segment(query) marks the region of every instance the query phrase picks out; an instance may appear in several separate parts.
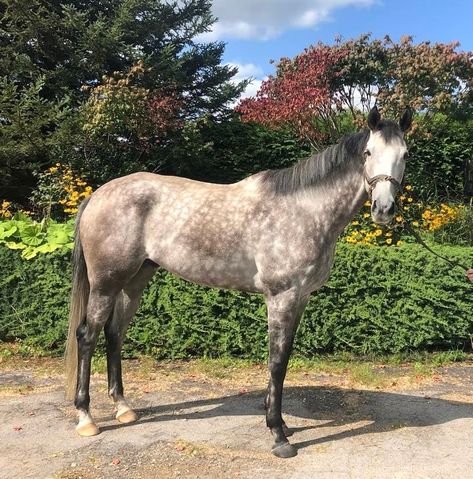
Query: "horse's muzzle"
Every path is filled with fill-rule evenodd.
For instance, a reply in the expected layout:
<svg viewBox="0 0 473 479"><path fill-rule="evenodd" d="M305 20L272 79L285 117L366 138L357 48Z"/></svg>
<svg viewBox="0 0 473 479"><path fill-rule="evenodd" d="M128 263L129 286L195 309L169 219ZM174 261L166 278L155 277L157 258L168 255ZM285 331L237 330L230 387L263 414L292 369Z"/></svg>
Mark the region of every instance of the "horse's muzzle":
<svg viewBox="0 0 473 479"><path fill-rule="evenodd" d="M394 217L395 211L395 202L393 201L389 203L385 204L380 204L378 201L374 200L371 207L371 212L372 218L375 223L384 225L390 223Z"/></svg>

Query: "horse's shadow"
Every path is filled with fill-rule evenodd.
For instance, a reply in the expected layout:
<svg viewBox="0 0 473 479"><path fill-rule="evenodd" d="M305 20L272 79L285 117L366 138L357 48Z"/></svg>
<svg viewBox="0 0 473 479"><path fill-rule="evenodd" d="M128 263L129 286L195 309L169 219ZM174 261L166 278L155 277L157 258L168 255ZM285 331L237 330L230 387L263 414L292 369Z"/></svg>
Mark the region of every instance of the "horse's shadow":
<svg viewBox="0 0 473 479"><path fill-rule="evenodd" d="M424 427L438 425L462 418L473 418L473 403L395 393L309 386L311 387L287 387L284 392L284 413L294 417L287 420L292 433L321 427L338 428L343 429L313 439L297 442L297 434L291 442L299 449L314 445L365 434L386 432L403 427ZM178 419L187 419L191 420L230 416L244 416L263 415L263 399L265 391L261 390L249 393L146 407L136 410L140 418L138 422L127 426L139 427L142 423L170 421ZM318 423L291 428L291 423L298 418L318 421ZM109 430L124 426L114 424L101 428Z"/></svg>

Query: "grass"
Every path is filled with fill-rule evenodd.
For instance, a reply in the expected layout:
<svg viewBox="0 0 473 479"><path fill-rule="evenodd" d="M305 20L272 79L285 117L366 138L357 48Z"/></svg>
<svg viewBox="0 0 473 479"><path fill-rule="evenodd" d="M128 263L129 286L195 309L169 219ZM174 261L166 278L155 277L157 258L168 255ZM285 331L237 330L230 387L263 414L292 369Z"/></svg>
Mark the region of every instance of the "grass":
<svg viewBox="0 0 473 479"><path fill-rule="evenodd" d="M462 361L473 361L473 354L458 350L438 352L415 352L384 356L373 356L361 357L348 353L315 356L309 359L297 357L290 358L287 377L303 381L306 376L327 375L345 379L355 384L378 389L384 388L396 383L399 378L410 378L417 381L437 374L437 368ZM161 375L178 378L182 376L189 377L203 377L218 381L238 382L247 384L260 382L267 377L267 364L245 359L226 357L216 359L202 358L174 361L157 361L148 356L140 356L129 374L137 375L143 379L152 378ZM63 369L62 361L47 356L45 351L33 349L20 343L10 344L0 344L0 369L33 368L41 375L50 372L61 373ZM92 363L92 373L106 374L106 356L95 354Z"/></svg>
<svg viewBox="0 0 473 479"><path fill-rule="evenodd" d="M291 358L289 364L289 368L294 370L309 369L321 372L339 374L349 369L363 365L371 365L372 367L387 366L393 367L398 366L413 366L417 364L421 364L427 367L440 367L456 362L472 360L473 354L458 350L434 352L418 352L400 353L392 355L357 356L350 353L341 353L329 355L320 355L310 359L302 358Z"/></svg>

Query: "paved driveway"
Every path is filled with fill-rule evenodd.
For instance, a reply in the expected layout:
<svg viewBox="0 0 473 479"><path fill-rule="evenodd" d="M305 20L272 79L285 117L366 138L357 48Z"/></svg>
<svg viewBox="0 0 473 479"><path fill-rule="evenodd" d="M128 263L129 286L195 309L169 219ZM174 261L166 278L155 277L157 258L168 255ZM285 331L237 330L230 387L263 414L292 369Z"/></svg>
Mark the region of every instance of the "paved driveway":
<svg viewBox="0 0 473 479"><path fill-rule="evenodd" d="M263 367L235 371L235 377L214 377L181 364L177 370L169 363L146 374L135 374L136 362L127 364L127 380L129 396L140 417L137 423L124 426L114 421L103 374L95 374L92 381L93 412L102 432L93 438L81 438L74 433L75 417L73 407L64 400L58 366L43 368L30 361L0 370L0 477L5 478L119 478L279 478L426 478L473 477L473 366L468 364L439 369L434 375L424 379L403 379L402 374L394 373L395 380L384 390L358 386L338 375L316 374L309 371L290 373L285 391L284 406L286 421L294 433L290 440L298 447L298 457L285 460L277 459L270 454L271 438L265 426L262 406L266 374Z"/></svg>

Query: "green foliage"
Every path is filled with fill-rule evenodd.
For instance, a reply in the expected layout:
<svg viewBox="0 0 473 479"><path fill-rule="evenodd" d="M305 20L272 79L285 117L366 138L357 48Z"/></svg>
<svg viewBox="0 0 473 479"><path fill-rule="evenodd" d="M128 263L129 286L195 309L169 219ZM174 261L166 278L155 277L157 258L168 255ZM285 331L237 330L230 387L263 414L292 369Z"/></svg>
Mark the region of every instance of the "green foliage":
<svg viewBox="0 0 473 479"><path fill-rule="evenodd" d="M462 246L473 246L473 206L465 206L460 209L457 217L451 221L450 221L438 229L433 231L432 236L433 240L439 243Z"/></svg>
<svg viewBox="0 0 473 479"><path fill-rule="evenodd" d="M473 119L458 120L444 114L437 114L430 118L419 118L419 130L408 136L409 157L406 168L406 181L410 184L414 185L418 196L423 202L429 202L441 200L445 201L454 199L461 200L463 192L463 172L465 160L473 157Z"/></svg>
<svg viewBox="0 0 473 479"><path fill-rule="evenodd" d="M21 256L25 259L31 259L35 257L39 254L51 253L57 250L71 250L73 246L74 225L72 220L65 223L58 223L52 220L38 222L34 221L29 217L21 213L16 213L12 219L4 220L0 220L0 245L12 250L21 250Z"/></svg>
<svg viewBox="0 0 473 479"><path fill-rule="evenodd" d="M186 129L185 141L169 152L170 156L168 162L170 166L165 172L173 172L199 180L221 183L229 183L238 181L251 174L271 168L281 168L289 166L310 153L309 146L300 140L288 130L272 130L260 125L244 123L235 117L227 121L219 121L206 117Z"/></svg>
<svg viewBox="0 0 473 479"><path fill-rule="evenodd" d="M89 157L85 163L80 157L75 160L76 170L84 170L88 172L87 177L92 184L101 184L115 177L143 170L182 176L202 181L224 183L239 181L249 175L266 169L286 167L309 155L310 150L307 144L301 141L290 130L271 130L260 125L243 123L237 118L229 118L223 121L208 116L204 116L198 120L184 123L180 135L167 144L163 145L157 156L137 155L130 153L124 162L113 156Z"/></svg>
<svg viewBox="0 0 473 479"><path fill-rule="evenodd" d="M75 107L85 98L80 89L84 85L92 85L104 75L109 75L116 71L126 71L139 60L145 60L147 66L153 69L152 75L147 77L145 87L152 85L175 85L188 92L192 100L189 112L205 110L218 111L226 101L235 97L240 88L227 82L235 72L233 68L220 64L224 46L220 43L201 44L193 42L196 36L208 30L215 20L211 14L211 6L209 0L184 0L180 1L150 0L93 0L85 2L70 0L59 2L51 0L1 0L2 26L0 33L0 76L7 75L22 87L26 87L42 74L46 80L45 98L62 98L65 92L71 95Z"/></svg>
<svg viewBox="0 0 473 479"><path fill-rule="evenodd" d="M58 140L56 126L64 121L71 113L67 105L67 97L60 101L46 100L42 95L44 89L45 79L41 75L33 83L20 88L15 81L0 77L0 110L1 114L0 129L0 188L5 191L10 200L17 200L28 195L28 185L32 185L32 174L34 170L48 163L54 152Z"/></svg>
<svg viewBox="0 0 473 479"><path fill-rule="evenodd" d="M98 180L149 167L160 167L162 153L177 139L169 138L160 131L159 140L166 136L166 143L142 136L139 141L125 143L108 132L119 132L125 140L136 133L126 114L112 115L115 122L96 135L83 128L89 121L81 108L103 77L121 77L125 82L127 71L142 61L145 72L133 88L121 84L126 92L150 91L149 103L137 105L154 120L162 123L162 112L175 112L169 98L183 99L178 115L179 120L194 120L205 114L216 115L223 118L246 84L230 82L237 69L221 63L225 44L218 42L205 44L193 41L196 36L207 31L215 20L211 14L211 3L207 0L166 1L162 0L94 0L85 2L41 0L0 0L0 76L3 80L0 89L0 187L9 187L7 198L24 204L29 192L27 188L19 190L18 185L30 187L35 183L31 173L59 162L92 172L99 171ZM115 101L105 101L108 110L123 111L136 106L136 98L132 95L118 95Z"/></svg>
<svg viewBox="0 0 473 479"><path fill-rule="evenodd" d="M77 213L79 203L92 194L92 189L83 178L79 176L69 167L56 162L56 165L51 167L45 171L35 173L38 179L36 187L31 195L30 200L38 217L45 219L63 219L69 215L73 215Z"/></svg>
<svg viewBox="0 0 473 479"><path fill-rule="evenodd" d="M49 255L40 255L32 261L24 261L17 252L0 246L0 340L13 340L17 338L25 340L31 347L35 345L51 352L63 351L65 336L67 329L68 305L68 297L70 293L70 268L68 268L68 257L62 253L56 252Z"/></svg>
<svg viewBox="0 0 473 479"><path fill-rule="evenodd" d="M469 344L473 329L471 310L471 284L465 279L461 270L454 269L416 245L405 245L398 248L377 248L339 244L330 282L311 298L297 335L295 350L297 355L309 358L317 353L347 351L358 354L391 353L430 349L460 349ZM129 330L124 349L127 356L145 353L161 358L174 358L232 356L261 360L267 356L267 329L264 304L261 296L199 287L159 270L145 293L140 309ZM0 341L10 341L19 339L32 346L43 348L55 353L62 352L66 335L71 272L69 254L56 252L49 255L42 255L29 262L22 260L17 252L0 247ZM438 252L467 264L473 264L473 253L470 248L435 246Z"/></svg>

